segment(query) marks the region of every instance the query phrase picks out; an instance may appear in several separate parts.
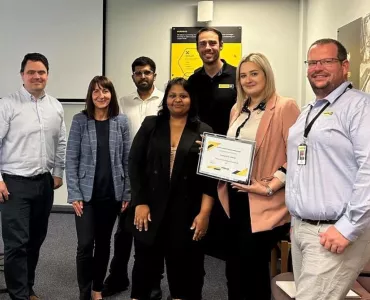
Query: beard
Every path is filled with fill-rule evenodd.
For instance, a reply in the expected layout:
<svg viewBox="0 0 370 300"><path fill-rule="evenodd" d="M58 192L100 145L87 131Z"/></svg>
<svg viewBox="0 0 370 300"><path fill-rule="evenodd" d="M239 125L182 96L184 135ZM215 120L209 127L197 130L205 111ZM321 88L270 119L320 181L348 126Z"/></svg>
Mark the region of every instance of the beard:
<svg viewBox="0 0 370 300"><path fill-rule="evenodd" d="M339 82L333 81L328 81L321 85L316 85L314 81L310 79L309 78L309 82L315 95L319 98L324 98L327 96L337 88L341 84L345 81L344 80Z"/></svg>
<svg viewBox="0 0 370 300"><path fill-rule="evenodd" d="M151 90L153 86L153 81L143 80L142 80L137 83L135 83L136 86L139 91L141 91L146 92Z"/></svg>
<svg viewBox="0 0 370 300"><path fill-rule="evenodd" d="M219 53L215 53L211 59L208 59L202 56L202 60L204 64L208 65L212 65L216 63L219 59L220 56Z"/></svg>
<svg viewBox="0 0 370 300"><path fill-rule="evenodd" d="M331 82L329 81L327 82L323 85L317 86L314 81L310 80L309 81L309 82L311 86L314 91L317 90L324 90L328 88L331 84Z"/></svg>

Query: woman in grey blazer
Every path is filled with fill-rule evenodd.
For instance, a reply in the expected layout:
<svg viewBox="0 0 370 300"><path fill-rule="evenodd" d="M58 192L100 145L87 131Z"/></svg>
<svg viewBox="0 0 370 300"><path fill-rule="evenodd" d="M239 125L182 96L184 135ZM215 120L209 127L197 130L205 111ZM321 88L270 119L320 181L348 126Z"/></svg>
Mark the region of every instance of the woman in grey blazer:
<svg viewBox="0 0 370 300"><path fill-rule="evenodd" d="M66 174L68 193L68 202L72 204L76 214L75 218L78 242L76 259L78 283L80 291L80 300L95 300L102 299L101 293L109 259L110 249L110 239L117 214L126 209L130 198L130 184L128 174L128 155L130 147L130 137L127 117L119 112L117 97L112 82L104 76L96 76L91 80L86 97L86 108L80 113L76 114L73 118L68 140L66 159Z"/></svg>

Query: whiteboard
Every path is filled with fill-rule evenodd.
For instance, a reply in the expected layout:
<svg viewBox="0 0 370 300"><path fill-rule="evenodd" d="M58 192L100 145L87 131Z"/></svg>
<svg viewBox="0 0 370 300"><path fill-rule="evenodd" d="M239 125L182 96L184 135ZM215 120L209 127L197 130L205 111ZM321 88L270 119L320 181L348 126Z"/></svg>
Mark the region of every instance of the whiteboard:
<svg viewBox="0 0 370 300"><path fill-rule="evenodd" d="M0 0L0 78L0 98L19 89L22 83L19 73L21 62L25 54L32 52L40 52L48 58L50 66L49 80L46 89L47 93L57 98L72 99L85 99L89 81L96 75L101 75L103 71L103 33L104 27L103 6L104 0Z"/></svg>

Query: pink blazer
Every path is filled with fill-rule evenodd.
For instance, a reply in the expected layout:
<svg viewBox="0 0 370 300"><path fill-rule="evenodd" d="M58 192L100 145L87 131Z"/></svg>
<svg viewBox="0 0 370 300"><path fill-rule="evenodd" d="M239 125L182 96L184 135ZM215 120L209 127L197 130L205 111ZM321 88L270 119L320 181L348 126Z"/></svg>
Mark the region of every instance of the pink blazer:
<svg viewBox="0 0 370 300"><path fill-rule="evenodd" d="M267 102L265 111L259 125L256 136L256 146L252 172L252 179L271 181L274 173L282 166L286 167L287 158L286 153L287 141L289 129L295 122L299 115L300 111L294 99L282 97L275 93ZM254 232L270 230L275 227L286 223L290 221L290 216L285 205L285 189L283 188L274 193L271 197L250 193L249 194L250 209L252 230ZM220 181L218 185L218 196L225 211L229 217L229 199L226 182ZM230 113L230 121L229 125L230 127L240 114L235 104Z"/></svg>

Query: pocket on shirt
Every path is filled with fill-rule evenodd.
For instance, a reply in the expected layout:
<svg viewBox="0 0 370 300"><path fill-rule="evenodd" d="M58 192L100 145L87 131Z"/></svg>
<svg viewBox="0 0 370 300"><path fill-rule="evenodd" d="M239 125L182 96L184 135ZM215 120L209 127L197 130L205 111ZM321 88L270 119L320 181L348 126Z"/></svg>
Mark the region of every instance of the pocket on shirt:
<svg viewBox="0 0 370 300"><path fill-rule="evenodd" d="M308 137L309 141L310 140L310 136L311 134L312 145L315 150L320 150L325 149L331 146L331 141L336 122L334 118L323 117L325 118L321 119L320 118L320 122L316 121L318 122L317 127L313 128L309 134ZM315 131L315 136L312 136L313 131L314 133Z"/></svg>

